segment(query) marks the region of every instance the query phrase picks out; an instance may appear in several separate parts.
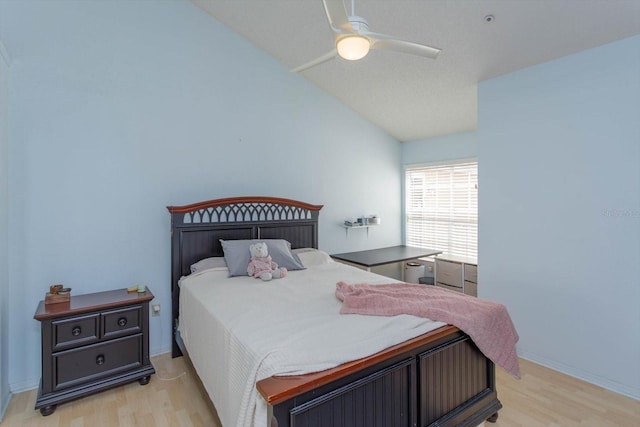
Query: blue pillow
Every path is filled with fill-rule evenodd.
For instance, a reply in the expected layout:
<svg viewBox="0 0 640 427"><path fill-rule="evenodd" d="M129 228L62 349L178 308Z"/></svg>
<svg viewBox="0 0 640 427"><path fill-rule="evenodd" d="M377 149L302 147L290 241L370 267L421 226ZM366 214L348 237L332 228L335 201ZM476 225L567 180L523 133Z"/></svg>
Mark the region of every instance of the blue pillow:
<svg viewBox="0 0 640 427"><path fill-rule="evenodd" d="M220 240L222 246L226 263L229 270L229 277L238 276L248 276L247 268L251 258L250 249L250 245L258 242L262 242L266 243L272 260L280 267L284 267L288 270L301 270L305 268L297 256L291 253L291 246L288 241L281 239L263 239L241 240L224 240Z"/></svg>

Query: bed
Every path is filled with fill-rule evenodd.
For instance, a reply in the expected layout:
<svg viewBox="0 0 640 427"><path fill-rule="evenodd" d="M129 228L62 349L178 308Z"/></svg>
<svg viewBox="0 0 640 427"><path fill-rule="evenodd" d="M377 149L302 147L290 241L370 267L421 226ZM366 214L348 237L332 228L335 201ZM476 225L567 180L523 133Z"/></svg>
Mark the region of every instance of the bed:
<svg viewBox="0 0 640 427"><path fill-rule="evenodd" d="M495 366L476 346L467 335L454 326L411 319L399 319L391 322L409 321L392 334L397 342L379 348L386 338L371 337L373 353L364 353L354 359L342 360L343 354L324 365L320 356L315 360L316 352L330 355L343 351L324 335L308 361L280 346L297 333L278 321L278 313L292 311L277 302L268 303L270 310L258 315L271 316L263 330L248 328L244 317L236 322L231 305L242 303L242 295L248 295L249 288L258 289L264 294L250 298L266 298L272 288L294 294L304 286L289 287L299 276L310 284L305 292L318 292L321 287L334 287L338 276L356 281L364 273L368 281L383 280L379 276L327 261L300 271L292 271L283 279L267 283L248 277L237 277L232 287L222 288L228 273L216 267L192 274L191 266L199 261L225 256L220 241L282 239L289 242L293 252L300 249L299 259L322 259L323 253L318 249L318 216L322 206L287 199L268 197L239 197L213 200L184 206L168 206L171 217L171 270L173 357L187 355L219 413L239 411L243 413L237 420L225 414L220 417L225 427L230 424L265 427L360 426L400 427L405 426L477 426L486 420L495 422L500 406L495 387ZM273 366L257 371L247 364L248 376L240 381L231 376L222 379L212 370L235 363L237 342L234 330L249 336L254 333L257 342L266 335L278 343L271 358L279 363L274 374L268 376ZM192 328L186 324L210 323L201 316L206 312L213 317L231 316L233 326L220 326L223 335L214 334L216 326ZM316 325L299 323L299 336L303 343ZM204 297L196 292L212 293L216 297L209 303L201 303ZM246 390L238 390L246 379L255 379ZM380 330L394 328L396 323L381 323ZM305 294L300 294L298 302L316 300ZM325 276L327 285L313 281ZM224 339L212 340L207 336L212 334ZM406 329L414 329L413 335L407 335ZM323 317L317 324L328 323ZM359 327L349 323L348 329ZM184 288L181 302L181 284Z"/></svg>

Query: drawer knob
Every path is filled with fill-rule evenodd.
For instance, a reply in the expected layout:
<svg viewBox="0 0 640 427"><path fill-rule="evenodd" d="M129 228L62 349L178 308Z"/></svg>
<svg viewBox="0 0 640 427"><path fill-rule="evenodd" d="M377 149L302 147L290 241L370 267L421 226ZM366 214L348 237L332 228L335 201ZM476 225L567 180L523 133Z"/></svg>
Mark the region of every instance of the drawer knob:
<svg viewBox="0 0 640 427"><path fill-rule="evenodd" d="M96 357L96 363L97 365L101 365L105 363L105 359L104 355L101 354Z"/></svg>
<svg viewBox="0 0 640 427"><path fill-rule="evenodd" d="M127 325L127 319L124 317L120 317L117 322L120 327L123 327Z"/></svg>
<svg viewBox="0 0 640 427"><path fill-rule="evenodd" d="M79 336L81 333L81 327L77 326L73 328L71 332L73 336Z"/></svg>

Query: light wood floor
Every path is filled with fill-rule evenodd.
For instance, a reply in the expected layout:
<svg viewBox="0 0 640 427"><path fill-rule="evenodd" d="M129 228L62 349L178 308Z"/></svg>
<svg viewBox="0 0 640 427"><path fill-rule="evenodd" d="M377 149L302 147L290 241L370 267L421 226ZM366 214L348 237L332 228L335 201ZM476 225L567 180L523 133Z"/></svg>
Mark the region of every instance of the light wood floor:
<svg viewBox="0 0 640 427"><path fill-rule="evenodd" d="M151 358L157 372L147 386L141 386L136 382L72 402L60 405L52 415L43 417L33 409L37 391L33 390L18 394L13 397L1 426L58 426L62 427L137 426L197 426L220 427L220 423L213 407L191 369L182 358L171 359L169 353ZM518 381L512 378L501 369L497 369L498 396L504 406L495 424L486 423L488 427L551 427L585 427L636 427L640 426L640 402L617 394L521 359L522 380Z"/></svg>
<svg viewBox="0 0 640 427"><path fill-rule="evenodd" d="M46 417L41 416L34 408L37 390L32 390L14 395L10 403L4 419L0 424L1 427L34 426L87 427L140 426L150 427L179 426L221 427L217 414L196 375L182 357L174 359L168 353L150 358L157 374L152 375L148 385L142 386L136 381L132 383L105 391L85 398L59 405L54 413Z"/></svg>

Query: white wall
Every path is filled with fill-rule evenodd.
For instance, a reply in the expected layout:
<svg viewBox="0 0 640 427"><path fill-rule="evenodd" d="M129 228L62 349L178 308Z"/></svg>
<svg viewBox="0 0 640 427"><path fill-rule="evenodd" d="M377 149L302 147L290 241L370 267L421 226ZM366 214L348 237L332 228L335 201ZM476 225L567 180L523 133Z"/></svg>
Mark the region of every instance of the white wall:
<svg viewBox="0 0 640 427"><path fill-rule="evenodd" d="M1 421L9 402L10 395L8 381L8 334L9 330L8 321L9 295L8 234L8 211L9 207L8 194L8 120L9 54L0 40L0 419Z"/></svg>
<svg viewBox="0 0 640 427"><path fill-rule="evenodd" d="M215 198L245 195L267 195L291 198L325 206L320 215L320 247L332 253L400 244L400 144L217 22L187 1L88 2L28 1L0 2L0 37L12 52L9 148L9 193L11 324L9 342L10 385L13 392L38 385L40 373L39 324L31 317L49 285L57 281L73 288L72 293L79 294L144 283L150 287L163 307L161 317L151 317L151 353L170 350L170 219L165 207ZM384 222L369 233L350 233L347 240L341 220L365 213L378 213Z"/></svg>
<svg viewBox="0 0 640 427"><path fill-rule="evenodd" d="M520 335L519 354L526 358L636 398L640 398L640 232L640 35L480 83L479 89L478 159L479 167L479 296L503 302L508 308Z"/></svg>

